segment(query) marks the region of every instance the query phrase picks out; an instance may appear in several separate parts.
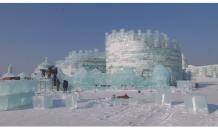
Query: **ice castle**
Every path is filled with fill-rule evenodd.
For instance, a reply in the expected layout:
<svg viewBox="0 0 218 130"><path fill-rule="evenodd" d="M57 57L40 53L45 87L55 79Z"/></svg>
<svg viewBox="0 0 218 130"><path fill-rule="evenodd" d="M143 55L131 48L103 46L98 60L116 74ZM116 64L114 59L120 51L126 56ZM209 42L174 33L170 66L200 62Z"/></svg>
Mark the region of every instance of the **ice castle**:
<svg viewBox="0 0 218 130"><path fill-rule="evenodd" d="M144 34L140 29L136 34L134 30L126 31L120 28L120 31L112 30L112 33L105 33L105 52L99 52L98 49L81 51L80 49L77 53L75 50L71 51L67 57L63 60L57 60L55 66L48 62L48 57L46 57L44 62L38 65L33 74L31 74L31 79L40 80L41 76L41 68L46 70L50 67L58 66L58 73L57 77L62 81L67 79L72 89L76 86L79 86L85 90L93 89L97 86L102 86L103 88L98 89L143 89L148 88L153 89L162 88L161 86L176 86L176 82L185 79L194 81L196 76L207 76L216 77L218 65L201 67L190 67L187 65L187 61L184 55L181 51L181 47L175 40L169 41L169 37L164 33L160 33L157 31L152 32L148 29ZM4 76L13 76L11 72L13 66L9 66L9 71ZM26 74L20 74L24 76Z"/></svg>

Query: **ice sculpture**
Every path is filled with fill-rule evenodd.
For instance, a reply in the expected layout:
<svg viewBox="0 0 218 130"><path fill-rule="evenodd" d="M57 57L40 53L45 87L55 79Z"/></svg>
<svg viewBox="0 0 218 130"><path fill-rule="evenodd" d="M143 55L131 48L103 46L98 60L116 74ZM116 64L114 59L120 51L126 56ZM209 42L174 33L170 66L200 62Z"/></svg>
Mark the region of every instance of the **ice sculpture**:
<svg viewBox="0 0 218 130"><path fill-rule="evenodd" d="M8 80L4 81L0 81L0 110L7 110L13 108L30 104L32 104L31 98L34 96L36 91L38 91L38 83L37 81L27 80Z"/></svg>
<svg viewBox="0 0 218 130"><path fill-rule="evenodd" d="M171 105L171 92L169 91L157 91L156 94L155 104L162 105L162 106L167 105Z"/></svg>
<svg viewBox="0 0 218 130"><path fill-rule="evenodd" d="M49 95L45 94L43 95L37 95L32 97L32 102L34 110L35 109L44 109L53 107L53 95L47 94Z"/></svg>
<svg viewBox="0 0 218 130"><path fill-rule="evenodd" d="M170 68L167 68L167 70L164 66L160 65L156 65L153 70L153 76L152 78L153 86L168 86L170 85L169 82L170 77L172 72Z"/></svg>
<svg viewBox="0 0 218 130"><path fill-rule="evenodd" d="M205 95L196 93L193 93L191 94L186 95L182 98L184 98L185 106L185 110L189 113L205 114L208 114L208 110L207 99Z"/></svg>
<svg viewBox="0 0 218 130"><path fill-rule="evenodd" d="M181 91L192 91L192 81L176 81L177 83L177 88Z"/></svg>

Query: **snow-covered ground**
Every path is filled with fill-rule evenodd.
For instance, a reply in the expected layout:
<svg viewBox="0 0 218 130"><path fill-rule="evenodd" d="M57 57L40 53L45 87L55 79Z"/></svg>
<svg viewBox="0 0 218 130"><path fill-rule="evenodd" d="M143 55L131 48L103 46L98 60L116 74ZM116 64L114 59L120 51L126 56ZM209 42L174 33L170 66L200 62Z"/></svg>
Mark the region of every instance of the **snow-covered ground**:
<svg viewBox="0 0 218 130"><path fill-rule="evenodd" d="M65 105L61 104L61 99L57 97L53 101L54 106L50 109L33 109L32 105L17 108L8 111L4 111L0 112L0 126L218 126L218 84L199 84L199 88L192 91L194 93L199 93L207 95L209 114L190 114L185 111L185 108L182 94L172 94L172 106L170 107L164 106L166 107L155 105L155 94L148 91L142 91L143 94L137 94L137 91L113 91L81 92L81 101L78 102L78 107L76 110L72 110L66 109ZM98 97L103 98L110 98L114 93L117 97L126 94L131 97L147 99L147 103L135 105L125 104L121 106L112 106L105 108L89 108L88 105L91 102L96 101ZM58 95L63 94L62 92L55 93Z"/></svg>

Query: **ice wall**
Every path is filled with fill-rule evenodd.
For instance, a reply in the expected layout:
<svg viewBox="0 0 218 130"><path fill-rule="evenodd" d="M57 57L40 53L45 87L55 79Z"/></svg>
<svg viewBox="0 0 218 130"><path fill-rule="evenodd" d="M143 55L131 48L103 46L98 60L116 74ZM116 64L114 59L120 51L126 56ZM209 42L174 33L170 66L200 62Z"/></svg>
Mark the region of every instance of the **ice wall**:
<svg viewBox="0 0 218 130"><path fill-rule="evenodd" d="M89 90L96 90L94 89L101 90L121 90L125 89L128 90L138 89L136 90L153 89L162 89L167 90L165 89L171 88L169 83L170 77L172 73L171 69L167 68L163 67L165 66L158 65L157 67L156 65L153 73L154 77L152 81L146 80L142 77L140 76L136 76L135 73L132 68L128 67L116 67L116 71L112 74L108 73L102 73L97 69L96 68L89 72L87 72L85 68L81 67L79 69L72 77L69 77L63 74L61 70L59 71L58 76L58 77L61 82L62 85L63 81L63 80L67 80L72 89Z"/></svg>
<svg viewBox="0 0 218 130"><path fill-rule="evenodd" d="M31 97L34 96L36 91L38 91L38 81L26 80L10 80L8 81L0 81L0 111L3 110L7 110L11 108L13 108L25 105L32 104Z"/></svg>

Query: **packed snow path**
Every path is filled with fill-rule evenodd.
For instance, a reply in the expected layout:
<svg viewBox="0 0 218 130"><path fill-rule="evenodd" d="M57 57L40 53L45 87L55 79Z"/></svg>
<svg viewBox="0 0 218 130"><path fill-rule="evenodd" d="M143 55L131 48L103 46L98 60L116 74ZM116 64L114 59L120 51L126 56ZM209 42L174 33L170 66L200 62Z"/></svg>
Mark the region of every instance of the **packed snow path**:
<svg viewBox="0 0 218 130"><path fill-rule="evenodd" d="M72 110L66 109L65 105L61 104L60 97L53 100L54 107L50 109L33 109L31 105L0 112L0 126L218 126L218 103L217 99L218 91L218 84L200 84L198 89L195 89L191 92L196 93L201 93L207 95L209 114L205 115L201 114L190 114L186 112L183 100L183 95L179 94L175 95L176 94L172 95L172 103L171 107L166 106L164 107L155 105L155 93L151 93L147 91L142 91L143 94L137 94L137 91L114 91L82 92L80 93L81 97L81 101L78 102L78 107L76 110ZM113 106L105 108L89 108L87 103L94 101L99 97L102 98L106 98L111 97L114 93L117 97L125 94L126 93L131 97L138 98L142 98L147 99L147 103L144 104L132 105L125 104L121 106ZM57 95L64 94L61 92L56 92Z"/></svg>

